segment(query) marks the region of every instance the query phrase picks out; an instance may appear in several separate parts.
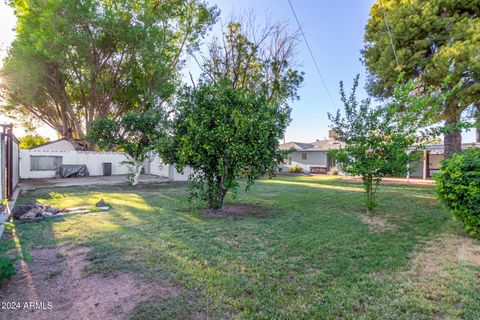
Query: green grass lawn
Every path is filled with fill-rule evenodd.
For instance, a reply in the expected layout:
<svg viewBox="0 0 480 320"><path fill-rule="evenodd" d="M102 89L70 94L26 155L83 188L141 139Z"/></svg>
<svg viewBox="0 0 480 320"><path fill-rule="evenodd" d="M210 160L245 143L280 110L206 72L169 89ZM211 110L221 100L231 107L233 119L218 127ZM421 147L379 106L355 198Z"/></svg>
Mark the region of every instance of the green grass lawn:
<svg viewBox="0 0 480 320"><path fill-rule="evenodd" d="M480 265L459 257L459 249L476 247L479 243L465 236L460 225L436 201L432 188L394 185L382 186L377 194L380 204L373 220L383 221L386 225L373 226L364 223L363 195L361 185L331 177L311 177L301 176L259 181L249 193L240 192L235 200L227 196L226 203L243 203L261 205L267 213L266 217L230 218L206 218L191 208L185 186L170 183L159 187L125 188L74 188L40 189L22 196L20 202L36 201L62 207L92 205L102 197L114 207L110 212L71 216L63 220L17 225L16 231L25 255L33 248L67 245L89 246L91 263L87 272L109 274L120 272L131 272L150 281L167 281L183 288L181 297L169 302L169 308L183 310L183 316L191 310L203 310L207 318L290 319L480 319ZM132 318L139 319L162 315L164 301L144 301L135 308Z"/></svg>

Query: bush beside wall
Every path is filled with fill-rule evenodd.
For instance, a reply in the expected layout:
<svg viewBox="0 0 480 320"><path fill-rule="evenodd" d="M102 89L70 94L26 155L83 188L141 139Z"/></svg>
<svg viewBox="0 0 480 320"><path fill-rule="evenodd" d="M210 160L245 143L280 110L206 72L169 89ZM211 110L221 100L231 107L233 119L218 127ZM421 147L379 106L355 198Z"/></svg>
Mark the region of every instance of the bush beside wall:
<svg viewBox="0 0 480 320"><path fill-rule="evenodd" d="M301 166L297 165L292 165L294 166L289 167L289 173L301 173L303 172L303 168Z"/></svg>

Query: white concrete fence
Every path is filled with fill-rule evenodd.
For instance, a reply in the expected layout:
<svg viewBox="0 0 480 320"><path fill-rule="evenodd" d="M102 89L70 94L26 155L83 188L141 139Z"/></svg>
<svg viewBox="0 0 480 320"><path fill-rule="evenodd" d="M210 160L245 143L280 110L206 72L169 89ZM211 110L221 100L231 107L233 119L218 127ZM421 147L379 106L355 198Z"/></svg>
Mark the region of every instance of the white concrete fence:
<svg viewBox="0 0 480 320"><path fill-rule="evenodd" d="M76 151L41 150L31 149L20 149L20 178L24 179L47 178L54 178L56 175L56 170L37 170L32 167L32 157L56 157L61 158L61 164L86 165L91 176L99 176L103 175L103 163L112 163L112 175L126 175L128 172L128 166L122 162L129 160L124 153L112 152ZM188 167L184 174L178 173L173 165L163 165L159 157L155 156L147 160L144 165L145 173L154 175L167 177L172 180L181 181L187 180L191 171Z"/></svg>

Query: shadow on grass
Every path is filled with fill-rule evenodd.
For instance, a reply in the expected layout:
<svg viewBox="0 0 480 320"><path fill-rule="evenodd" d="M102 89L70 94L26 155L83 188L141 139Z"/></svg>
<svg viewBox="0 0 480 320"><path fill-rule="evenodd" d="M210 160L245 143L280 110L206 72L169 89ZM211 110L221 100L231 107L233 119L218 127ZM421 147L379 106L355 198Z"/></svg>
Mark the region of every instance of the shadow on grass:
<svg viewBox="0 0 480 320"><path fill-rule="evenodd" d="M247 203L267 205L271 213L264 219L208 219L189 213L185 188L181 187L119 191L119 190L58 189L57 193L36 192L29 197L53 204L90 202L100 196L113 205L113 211L68 218L63 222L42 222L37 224L19 226L20 241L27 247L58 245L66 243L90 246L91 273L109 274L124 270L158 281L167 279L197 293L200 310L210 303L211 313L220 315L232 312L278 318L295 316L308 317L328 317L333 308L340 318L356 311L360 299L383 301L394 298L399 292L394 282L387 283L383 280L410 267L412 254L424 241L442 233L456 230L447 213L440 209L439 205L431 205L431 189L388 185L379 190L380 206L377 211L398 225L397 229L380 233L369 232L368 226L358 220L358 211L362 208L363 196L361 184L336 180L282 179L260 181L249 194L240 192L237 199L227 199L227 203ZM389 287L391 292L384 296ZM298 305L305 305L300 311Z"/></svg>

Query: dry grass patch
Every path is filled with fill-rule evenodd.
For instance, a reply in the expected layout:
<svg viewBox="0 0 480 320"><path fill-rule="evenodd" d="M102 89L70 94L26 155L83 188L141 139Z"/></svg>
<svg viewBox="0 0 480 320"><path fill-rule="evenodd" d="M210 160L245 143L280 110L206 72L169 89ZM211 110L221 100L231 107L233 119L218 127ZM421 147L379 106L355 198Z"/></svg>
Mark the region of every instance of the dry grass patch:
<svg viewBox="0 0 480 320"><path fill-rule="evenodd" d="M444 234L436 240L428 241L424 250L413 255L413 263L411 273L417 276L420 281L429 281L433 277L441 277L450 274L447 269L450 266L457 263L465 263L480 267L480 246L475 244L473 239L458 235L448 234Z"/></svg>
<svg viewBox="0 0 480 320"><path fill-rule="evenodd" d="M97 274L87 276L83 271L88 264L87 256L89 249L85 247L76 248L58 247L57 248L37 249L31 251L32 263L27 264L23 259L18 261L18 272L0 292L3 301L13 301L20 302L20 310L2 310L2 315L7 319L57 320L74 319L99 319L104 320L125 319L138 303L156 297L173 297L179 294L179 288L168 286L162 286L142 281L136 280L133 275L126 273L118 273L113 276L104 276ZM42 310L35 310L36 307L24 308L24 302L40 302Z"/></svg>
<svg viewBox="0 0 480 320"><path fill-rule="evenodd" d="M457 256L459 261L464 261L472 264L478 267L480 267L480 247L479 245L475 245L472 240L471 240L466 243L462 243L462 244L458 251L458 255Z"/></svg>
<svg viewBox="0 0 480 320"><path fill-rule="evenodd" d="M359 214L358 217L363 223L368 225L370 231L379 233L382 232L395 230L397 227L397 225L389 223L386 217L380 216L373 214Z"/></svg>
<svg viewBox="0 0 480 320"><path fill-rule="evenodd" d="M407 284L407 295L415 296L415 303L421 305L430 310L431 316L436 319L464 318L464 304L468 302L468 292L472 290L480 291L480 282L472 288L464 287L466 274L471 278L480 278L480 247L472 238L468 238L462 235L442 234L436 239L427 242L424 249L412 255L412 268L408 271L398 275L398 279Z"/></svg>

